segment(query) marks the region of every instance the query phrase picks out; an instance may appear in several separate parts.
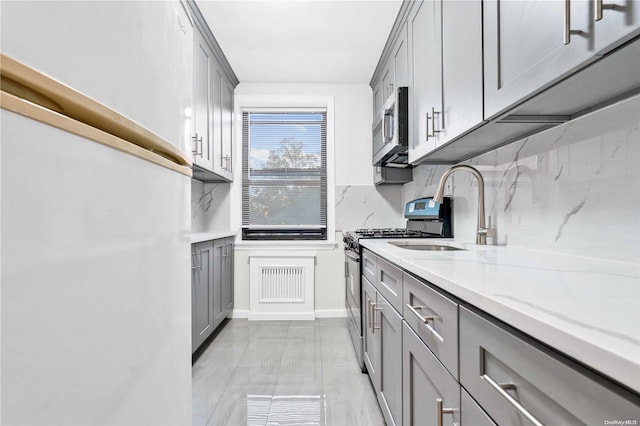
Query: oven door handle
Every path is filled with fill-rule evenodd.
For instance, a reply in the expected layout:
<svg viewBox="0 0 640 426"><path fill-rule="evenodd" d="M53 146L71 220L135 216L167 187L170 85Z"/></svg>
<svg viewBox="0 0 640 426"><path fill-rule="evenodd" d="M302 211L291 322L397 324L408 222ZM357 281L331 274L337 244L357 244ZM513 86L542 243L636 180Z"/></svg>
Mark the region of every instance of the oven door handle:
<svg viewBox="0 0 640 426"><path fill-rule="evenodd" d="M352 253L352 252L345 250L345 256L351 260L352 260L357 263L361 262L360 261L360 258Z"/></svg>

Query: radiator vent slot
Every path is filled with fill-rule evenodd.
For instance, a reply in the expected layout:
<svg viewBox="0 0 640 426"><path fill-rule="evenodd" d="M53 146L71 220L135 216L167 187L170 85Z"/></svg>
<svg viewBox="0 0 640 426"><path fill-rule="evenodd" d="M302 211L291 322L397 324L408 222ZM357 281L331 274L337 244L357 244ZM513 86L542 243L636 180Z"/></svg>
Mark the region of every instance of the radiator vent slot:
<svg viewBox="0 0 640 426"><path fill-rule="evenodd" d="M304 268L300 266L277 266L275 267L261 267L261 303L285 303L289 302L297 303L304 302L304 289L305 283Z"/></svg>

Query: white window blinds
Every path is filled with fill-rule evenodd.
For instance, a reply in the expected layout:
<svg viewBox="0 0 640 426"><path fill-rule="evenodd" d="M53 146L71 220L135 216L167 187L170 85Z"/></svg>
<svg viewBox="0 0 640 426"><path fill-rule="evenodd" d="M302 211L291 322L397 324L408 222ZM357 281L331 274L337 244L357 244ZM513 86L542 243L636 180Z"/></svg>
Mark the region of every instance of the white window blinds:
<svg viewBox="0 0 640 426"><path fill-rule="evenodd" d="M312 111L305 110L294 112L243 112L243 127L242 132L243 146L242 217L243 239L287 240L292 239L326 239L327 196L326 155L326 111Z"/></svg>

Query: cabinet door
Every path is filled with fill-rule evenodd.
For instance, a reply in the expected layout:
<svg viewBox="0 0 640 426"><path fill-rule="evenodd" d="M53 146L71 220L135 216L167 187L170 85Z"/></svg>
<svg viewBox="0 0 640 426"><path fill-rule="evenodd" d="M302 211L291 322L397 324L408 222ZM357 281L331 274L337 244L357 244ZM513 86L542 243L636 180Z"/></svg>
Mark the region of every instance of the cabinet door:
<svg viewBox="0 0 640 426"><path fill-rule="evenodd" d="M482 33L482 2L478 0L469 0L465 1L442 1L442 57L443 111L434 118L441 120L437 125L441 131L437 133L436 145L440 146L481 124L483 120Z"/></svg>
<svg viewBox="0 0 640 426"><path fill-rule="evenodd" d="M461 389L461 426L497 426L492 420L469 395L464 389Z"/></svg>
<svg viewBox="0 0 640 426"><path fill-rule="evenodd" d="M394 72L395 88L401 87L409 85L409 75L408 52L408 45L407 41L408 33L408 25L405 23L394 46L393 53L393 62Z"/></svg>
<svg viewBox="0 0 640 426"><path fill-rule="evenodd" d="M447 425L459 424L460 414L460 387L455 380L408 326L403 322L403 361L402 365L403 383L402 397L403 401L403 424L417 426L442 424Z"/></svg>
<svg viewBox="0 0 640 426"><path fill-rule="evenodd" d="M382 75L381 79L382 83L383 95L382 102L384 103L394 91L394 84L395 80L394 73L394 67L393 58L389 58L381 75Z"/></svg>
<svg viewBox="0 0 640 426"><path fill-rule="evenodd" d="M208 45L199 31L194 31L194 63L193 104L193 121L192 150L194 163L208 170L213 170L212 133L213 95L212 90L212 78L215 68L213 55Z"/></svg>
<svg viewBox="0 0 640 426"><path fill-rule="evenodd" d="M402 425L402 318L385 298L378 294L374 312L374 320L377 327L374 331L379 335L380 343L380 388L378 394L378 399L387 425Z"/></svg>
<svg viewBox="0 0 640 426"><path fill-rule="evenodd" d="M511 1L483 1L484 36L485 96L485 119L494 116L499 112L547 86L580 64L595 60L593 41L593 32L589 33L591 26L589 9L590 1L562 0L543 1L535 0ZM564 25L566 12L570 19L570 30L575 31L583 31L585 35L571 35L566 45ZM567 1L571 10L566 10Z"/></svg>
<svg viewBox="0 0 640 426"><path fill-rule="evenodd" d="M223 260L222 285L222 298L224 310L224 317L230 317L233 309L233 290L234 292L233 274L234 262L233 264L234 254L234 238L227 238L224 240L225 244L225 248Z"/></svg>
<svg viewBox="0 0 640 426"><path fill-rule="evenodd" d="M212 307L214 295L213 294L213 246L210 241L192 245L192 353L196 350L212 332L215 326Z"/></svg>
<svg viewBox="0 0 640 426"><path fill-rule="evenodd" d="M381 80L375 84L372 89L373 93L373 115L372 124L374 128L381 120L382 106L384 101L383 96L382 82Z"/></svg>
<svg viewBox="0 0 640 426"><path fill-rule="evenodd" d="M214 270L213 277L213 294L212 315L214 322L214 326L220 324L225 317L226 313L225 309L223 293L223 273L225 262L224 252L227 248L224 239L219 239L214 241L213 246L213 253L214 259L213 266Z"/></svg>
<svg viewBox="0 0 640 426"><path fill-rule="evenodd" d="M434 129L435 120L434 113L442 112L441 23L441 1L426 0L416 4L415 9L410 16L411 48L411 69L413 104L413 110L411 127L413 131L409 148L409 162L413 163L437 147Z"/></svg>
<svg viewBox="0 0 640 426"><path fill-rule="evenodd" d="M362 274L362 285L363 301L362 302L364 338L364 344L363 359L375 391L378 393L380 388L380 332L376 333L375 327L379 327L374 321L375 316L374 311L375 305L377 301L377 294L375 289L366 277Z"/></svg>
<svg viewBox="0 0 640 426"><path fill-rule="evenodd" d="M234 88L230 80L224 75L222 82L222 92L221 96L222 102L222 142L220 163L222 176L229 180L233 180L233 130Z"/></svg>

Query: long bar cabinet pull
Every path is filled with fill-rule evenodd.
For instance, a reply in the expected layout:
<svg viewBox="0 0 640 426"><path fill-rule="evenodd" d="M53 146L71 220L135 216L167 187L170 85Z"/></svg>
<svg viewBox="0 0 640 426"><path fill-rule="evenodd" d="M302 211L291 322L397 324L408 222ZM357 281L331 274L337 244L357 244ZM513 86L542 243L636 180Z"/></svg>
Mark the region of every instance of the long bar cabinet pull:
<svg viewBox="0 0 640 426"><path fill-rule="evenodd" d="M545 425L541 422L534 416L523 406L515 399L511 395L504 390L506 389L511 390L515 389L515 385L511 384L500 384L496 383L493 379L486 374L483 374L481 377L504 398L521 414L529 420L533 424L536 426L543 426Z"/></svg>
<svg viewBox="0 0 640 426"><path fill-rule="evenodd" d="M443 131L441 130L436 130L435 121L435 117L440 115L440 112L435 111L435 109L436 108L432 107L432 114L431 118L432 122L432 129L433 135L431 136L435 137L437 133L439 133Z"/></svg>
<svg viewBox="0 0 640 426"><path fill-rule="evenodd" d="M203 139L201 135L199 138L197 132L192 138L192 139L195 144L195 151L192 151L193 155L203 157ZM200 150L198 150L198 144L200 144Z"/></svg>
<svg viewBox="0 0 640 426"><path fill-rule="evenodd" d="M377 325L376 327L375 313L376 311L380 311L383 309L377 307L377 303L372 303L372 334L375 334L375 330L379 330L381 328L380 325Z"/></svg>
<svg viewBox="0 0 640 426"><path fill-rule="evenodd" d="M424 324L428 324L428 322L433 320L436 318L433 316L424 316L420 313L417 311L426 308L425 306L411 306L410 304L406 304L407 308L421 320Z"/></svg>
<svg viewBox="0 0 640 426"><path fill-rule="evenodd" d="M430 137L429 132L429 122L430 120L429 113L426 113L426 136L425 141L428 141Z"/></svg>
<svg viewBox="0 0 640 426"><path fill-rule="evenodd" d="M571 0L565 0L564 33L564 44L566 45L570 44L571 39L571 35L585 35L585 32L580 30L571 30Z"/></svg>
<svg viewBox="0 0 640 426"><path fill-rule="evenodd" d="M612 10L623 11L626 9L625 6L621 6L616 4L604 4L602 0L594 0L594 6L595 10L594 15L594 21L600 21L603 17L603 10L607 9L608 10Z"/></svg>
<svg viewBox="0 0 640 426"><path fill-rule="evenodd" d="M452 414L456 411L452 408L443 408L443 401L440 397L436 399L437 407L437 425L439 426L443 426L443 415L446 414Z"/></svg>

